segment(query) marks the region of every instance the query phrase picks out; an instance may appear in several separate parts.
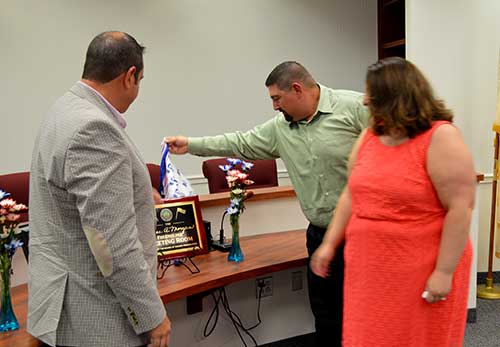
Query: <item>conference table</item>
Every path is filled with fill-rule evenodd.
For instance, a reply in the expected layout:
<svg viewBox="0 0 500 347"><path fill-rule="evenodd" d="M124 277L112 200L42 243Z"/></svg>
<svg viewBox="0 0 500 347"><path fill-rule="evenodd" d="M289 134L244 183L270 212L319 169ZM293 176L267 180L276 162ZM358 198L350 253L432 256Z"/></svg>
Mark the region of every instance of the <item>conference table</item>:
<svg viewBox="0 0 500 347"><path fill-rule="evenodd" d="M227 262L227 253L215 251L193 257L192 260L199 269L200 273L191 273L183 264L173 265L167 268L163 277L158 280L158 289L163 302L168 303L179 299L186 298L187 310L188 314L202 311L202 298L213 290L241 281L280 271L303 266L307 264L307 251L305 245L305 230L301 229L241 237L240 242L245 255L244 261L239 263ZM26 330L28 292L27 285L23 284L12 288L12 296L14 311L20 323L20 329L10 332L0 333L0 347L38 347L43 345L40 341L32 337ZM253 200L262 200L296 196L292 187L276 187L258 189L254 190ZM228 193L223 193L200 196L200 204L202 208L207 206L222 205L228 203Z"/></svg>

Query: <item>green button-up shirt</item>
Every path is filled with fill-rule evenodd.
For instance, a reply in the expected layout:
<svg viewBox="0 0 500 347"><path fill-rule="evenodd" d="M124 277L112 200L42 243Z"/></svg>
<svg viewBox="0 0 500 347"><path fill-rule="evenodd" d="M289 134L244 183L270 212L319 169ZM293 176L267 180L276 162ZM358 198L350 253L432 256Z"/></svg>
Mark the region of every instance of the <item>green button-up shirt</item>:
<svg viewBox="0 0 500 347"><path fill-rule="evenodd" d="M287 122L281 112L268 121L246 132L237 132L211 137L188 138L188 152L200 156L234 156L249 160L279 158L283 160L305 216L314 225L327 228L340 195L346 183L348 158L354 143L361 132L368 125L368 112L362 103L363 94L354 91L334 90L320 85L320 96L316 113L310 121Z"/></svg>

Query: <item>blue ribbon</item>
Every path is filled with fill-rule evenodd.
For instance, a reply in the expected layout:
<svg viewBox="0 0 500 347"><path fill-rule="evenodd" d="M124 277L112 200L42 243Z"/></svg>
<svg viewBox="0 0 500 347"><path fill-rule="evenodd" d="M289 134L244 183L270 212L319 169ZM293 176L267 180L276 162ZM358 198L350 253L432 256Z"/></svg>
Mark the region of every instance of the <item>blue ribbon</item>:
<svg viewBox="0 0 500 347"><path fill-rule="evenodd" d="M166 158L169 152L169 147L167 143L165 143L163 149L160 167L160 177L159 192L162 198L165 198L167 192L163 190L168 188L164 187L163 184L166 174L166 168L165 161L166 163Z"/></svg>

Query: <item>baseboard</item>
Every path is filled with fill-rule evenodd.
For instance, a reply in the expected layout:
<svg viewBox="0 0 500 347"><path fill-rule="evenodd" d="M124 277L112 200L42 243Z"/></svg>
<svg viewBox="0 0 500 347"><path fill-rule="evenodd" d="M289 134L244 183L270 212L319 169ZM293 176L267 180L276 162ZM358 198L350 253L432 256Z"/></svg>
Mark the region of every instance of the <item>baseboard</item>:
<svg viewBox="0 0 500 347"><path fill-rule="evenodd" d="M478 285L482 284L486 284L485 283L487 276L487 272L478 272L477 275L477 283ZM493 271L493 283L498 284L500 283L500 271Z"/></svg>
<svg viewBox="0 0 500 347"><path fill-rule="evenodd" d="M262 345L259 347L284 347L299 346L297 347L306 346L313 346L314 344L314 333L308 333L310 334L306 334L293 337L282 340L277 341Z"/></svg>
<svg viewBox="0 0 500 347"><path fill-rule="evenodd" d="M281 340L263 345L260 347L275 347L298 346L312 346L314 339L314 333L305 334L293 337L287 339ZM467 323L477 323L477 308L472 308L467 310Z"/></svg>

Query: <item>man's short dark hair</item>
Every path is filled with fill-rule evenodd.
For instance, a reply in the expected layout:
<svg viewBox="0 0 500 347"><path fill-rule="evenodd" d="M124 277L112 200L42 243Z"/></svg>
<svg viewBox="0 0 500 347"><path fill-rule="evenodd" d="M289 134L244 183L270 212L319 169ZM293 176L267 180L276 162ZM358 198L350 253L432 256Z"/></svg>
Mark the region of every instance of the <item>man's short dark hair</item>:
<svg viewBox="0 0 500 347"><path fill-rule="evenodd" d="M302 83L305 87L313 87L317 84L314 79L311 75L300 63L293 61L288 61L280 64L274 68L267 78L265 83L266 87L270 87L271 85L275 85L281 90L289 90L294 82L298 82Z"/></svg>
<svg viewBox="0 0 500 347"><path fill-rule="evenodd" d="M136 66L135 77L138 82L140 72L143 68L143 54L145 47L141 46L132 36L126 33L114 31L108 31L100 34L93 39L89 45L86 56L82 78L102 83L106 83L114 79L127 70L132 66Z"/></svg>

